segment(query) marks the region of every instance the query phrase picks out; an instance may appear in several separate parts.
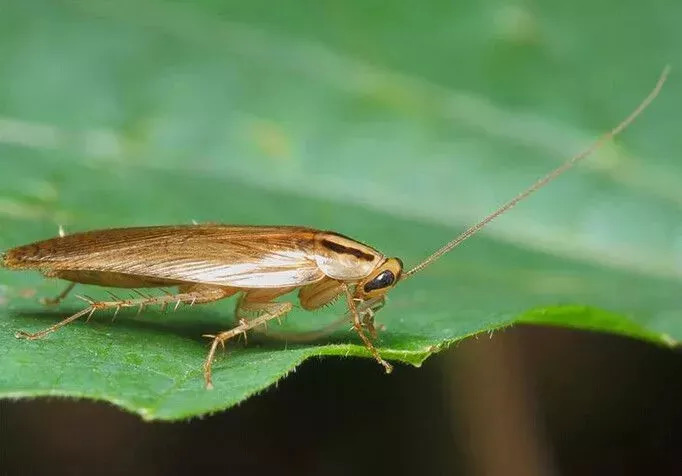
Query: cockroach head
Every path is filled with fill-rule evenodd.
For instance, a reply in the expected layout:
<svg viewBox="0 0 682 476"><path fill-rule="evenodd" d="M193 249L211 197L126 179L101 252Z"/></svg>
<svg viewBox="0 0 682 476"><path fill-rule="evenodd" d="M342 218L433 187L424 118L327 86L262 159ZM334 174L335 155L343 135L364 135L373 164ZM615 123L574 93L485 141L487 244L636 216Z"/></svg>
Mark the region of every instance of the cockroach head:
<svg viewBox="0 0 682 476"><path fill-rule="evenodd" d="M402 276L403 262L398 258L388 258L378 265L370 275L356 285L354 297L365 300L378 298L384 295L395 286Z"/></svg>

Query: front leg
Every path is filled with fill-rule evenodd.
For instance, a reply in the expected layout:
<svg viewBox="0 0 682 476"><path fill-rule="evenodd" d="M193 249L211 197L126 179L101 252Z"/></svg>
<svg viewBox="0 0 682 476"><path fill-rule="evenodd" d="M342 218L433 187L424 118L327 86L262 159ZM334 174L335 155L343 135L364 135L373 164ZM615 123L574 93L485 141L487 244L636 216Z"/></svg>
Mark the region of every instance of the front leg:
<svg viewBox="0 0 682 476"><path fill-rule="evenodd" d="M392 365L387 362L382 358L370 339L365 333L363 328L364 312L362 319L361 317L352 294L347 284L342 283L347 300L348 308L351 314L353 321L353 328L357 333L367 348L374 357L377 362L384 367L386 373L391 373L393 369ZM371 330L375 329L372 322ZM367 308L362 311L367 311Z"/></svg>
<svg viewBox="0 0 682 476"><path fill-rule="evenodd" d="M355 299L356 303L356 307L361 319L361 323L364 328L368 330L372 339L377 339L377 331L374 318L376 313L385 305L385 296L364 301L363 300ZM385 327L380 324L379 329L381 330Z"/></svg>
<svg viewBox="0 0 682 476"><path fill-rule="evenodd" d="M376 330L374 326L374 313L384 306L385 297L376 298L364 301L354 299L347 283L328 278L306 286L299 290L299 300L303 308L307 310L315 310L334 302L339 296L346 295L348 311L344 319L350 318L353 324L353 328L358 334L365 345L379 363L386 369L387 373L392 372L392 366L380 357L370 339L365 333L365 328L370 334L371 338L376 338ZM336 328L336 322L330 326L331 331Z"/></svg>

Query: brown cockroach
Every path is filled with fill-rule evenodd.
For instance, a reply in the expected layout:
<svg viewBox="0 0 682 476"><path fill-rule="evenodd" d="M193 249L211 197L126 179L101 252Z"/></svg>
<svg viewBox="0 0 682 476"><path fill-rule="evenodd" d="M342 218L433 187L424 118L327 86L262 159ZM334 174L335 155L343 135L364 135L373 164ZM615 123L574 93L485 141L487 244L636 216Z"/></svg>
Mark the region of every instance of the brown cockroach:
<svg viewBox="0 0 682 476"><path fill-rule="evenodd" d="M239 293L235 314L237 326L210 336L212 343L203 367L206 387L211 388L211 367L217 347L230 339L287 314L292 308L292 303L275 301L279 297L298 289L299 304L306 310L315 310L344 295L353 328L375 359L390 373L392 366L381 357L371 339L375 337L374 314L384 303L386 294L399 282L409 278L476 233L487 224L567 170L625 129L656 97L667 77L666 67L654 88L639 106L621 123L582 152L571 158L495 211L442 247L415 267L405 271L399 258L385 256L373 248L338 233L302 227L206 225L162 226L110 229L66 235L14 248L4 253L0 262L6 268L20 270L38 270L46 276L71 281L68 286L52 303L60 302L77 283L131 289L177 287L177 293L152 296L139 292L139 297L102 301L80 296L87 304L86 308L37 333L17 332L18 338L39 339L67 324L102 309L142 308L153 305L178 307L181 303L190 304L213 302Z"/></svg>

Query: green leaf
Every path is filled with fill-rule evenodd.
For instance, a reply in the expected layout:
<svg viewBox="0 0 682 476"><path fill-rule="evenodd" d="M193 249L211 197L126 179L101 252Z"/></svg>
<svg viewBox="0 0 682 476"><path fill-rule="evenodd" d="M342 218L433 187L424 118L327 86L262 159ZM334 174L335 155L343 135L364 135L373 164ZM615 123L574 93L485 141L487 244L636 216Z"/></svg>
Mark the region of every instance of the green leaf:
<svg viewBox="0 0 682 476"><path fill-rule="evenodd" d="M676 22L682 6L674 2L661 9L609 0L596 7L586 0L510 6L507 2L404 2L388 11L382 2L212 2L110 1L70 2L30 0L3 4L0 29L0 250L55 235L60 224L69 232L103 227L200 222L307 225L348 234L412 265L618 122L645 96L665 63L678 57L682 43ZM679 121L682 87L675 69L660 98L626 134L571 173L527 201L419 275L396 288L377 319L386 327L377 343L386 357L414 365L459 339L519 323L564 326L624 335L662 345L675 345L682 337L682 250L679 225L682 200ZM63 285L30 273L0 271L0 396L9 397L56 395L104 399L149 419L180 419L228 408L280 379L309 356L368 355L355 336L344 330L306 345L275 338L273 334L321 328L344 313L342 305L310 314L297 308L270 337L252 334L247 344L232 342L214 366L215 391L204 391L200 368L208 348L201 336L231 327L233 301L198 306L166 315L147 310L140 316L123 312L113 324L108 313L66 327L41 341L25 342L12 337L18 329L39 330L82 307L73 297L57 309L41 307L37 298L57 294ZM95 287L80 292L105 297Z"/></svg>

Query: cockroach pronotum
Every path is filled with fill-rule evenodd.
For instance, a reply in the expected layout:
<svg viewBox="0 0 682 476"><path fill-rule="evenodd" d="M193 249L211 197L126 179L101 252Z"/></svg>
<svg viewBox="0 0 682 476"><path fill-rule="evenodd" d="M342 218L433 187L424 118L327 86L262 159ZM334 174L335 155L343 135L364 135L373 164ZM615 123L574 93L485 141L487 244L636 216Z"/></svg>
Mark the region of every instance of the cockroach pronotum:
<svg viewBox="0 0 682 476"><path fill-rule="evenodd" d="M287 314L292 308L292 303L275 301L279 297L298 289L298 299L303 309L315 310L342 296L346 299L349 319L355 331L374 358L390 373L392 366L382 358L372 341L375 336L374 314L383 306L387 292L400 282L414 275L479 231L487 224L557 177L621 132L653 101L667 78L667 67L651 92L629 116L585 150L571 158L409 270L404 270L400 258L387 257L371 247L338 233L303 227L207 225L161 226L109 229L65 235L14 248L4 253L0 262L6 268L20 270L38 270L48 277L70 281L68 287L50 303L59 303L79 283L118 288L177 288L177 292L156 296L140 293L139 297L99 301L83 296L78 296L88 304L86 308L39 332L17 332L17 338L40 339L67 324L102 309L142 308L153 305L178 307L182 303L191 305L210 302L239 294L235 314L237 326L210 336L212 343L203 367L206 387L211 388L211 367L217 347L232 338Z"/></svg>

